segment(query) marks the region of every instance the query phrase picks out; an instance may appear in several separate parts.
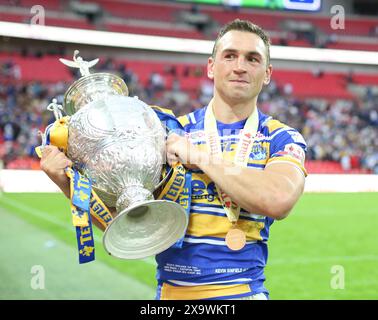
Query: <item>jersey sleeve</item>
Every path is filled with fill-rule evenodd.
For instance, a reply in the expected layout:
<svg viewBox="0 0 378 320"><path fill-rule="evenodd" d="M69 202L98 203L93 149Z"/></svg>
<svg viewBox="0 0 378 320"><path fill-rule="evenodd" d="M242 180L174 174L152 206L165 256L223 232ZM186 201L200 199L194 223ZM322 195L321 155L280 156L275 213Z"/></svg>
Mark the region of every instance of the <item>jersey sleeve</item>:
<svg viewBox="0 0 378 320"><path fill-rule="evenodd" d="M290 163L294 165L301 170L301 172L307 177L307 172L304 165L305 161L305 155L307 151L307 145L302 135L298 131L294 129L289 127L285 127L278 130L272 136L271 144L270 157L266 165L266 167L273 163L281 162L285 162Z"/></svg>

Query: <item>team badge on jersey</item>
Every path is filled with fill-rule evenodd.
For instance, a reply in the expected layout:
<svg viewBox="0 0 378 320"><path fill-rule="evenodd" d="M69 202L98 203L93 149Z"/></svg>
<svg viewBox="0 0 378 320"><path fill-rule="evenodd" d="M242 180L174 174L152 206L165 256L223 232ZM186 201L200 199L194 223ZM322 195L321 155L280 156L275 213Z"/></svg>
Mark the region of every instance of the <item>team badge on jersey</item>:
<svg viewBox="0 0 378 320"><path fill-rule="evenodd" d="M265 146L264 148L261 144L254 144L252 148L252 150L250 156L253 160L263 160L267 158L267 154Z"/></svg>

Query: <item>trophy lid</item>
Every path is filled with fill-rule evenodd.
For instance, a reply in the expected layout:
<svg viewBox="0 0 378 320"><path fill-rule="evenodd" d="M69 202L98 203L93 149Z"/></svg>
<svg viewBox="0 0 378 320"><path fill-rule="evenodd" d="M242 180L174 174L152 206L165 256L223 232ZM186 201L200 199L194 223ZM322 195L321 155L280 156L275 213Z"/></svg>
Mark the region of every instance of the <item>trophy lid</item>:
<svg viewBox="0 0 378 320"><path fill-rule="evenodd" d="M119 95L128 96L129 92L126 83L119 77L109 73L98 73L90 74L89 69L95 65L100 59L95 59L91 61L85 61L78 55L79 51L75 50L72 61L64 59L58 59L64 64L71 67L79 68L82 77L73 83L65 93L63 104L63 109L67 115L72 115L90 102L103 99L110 95Z"/></svg>

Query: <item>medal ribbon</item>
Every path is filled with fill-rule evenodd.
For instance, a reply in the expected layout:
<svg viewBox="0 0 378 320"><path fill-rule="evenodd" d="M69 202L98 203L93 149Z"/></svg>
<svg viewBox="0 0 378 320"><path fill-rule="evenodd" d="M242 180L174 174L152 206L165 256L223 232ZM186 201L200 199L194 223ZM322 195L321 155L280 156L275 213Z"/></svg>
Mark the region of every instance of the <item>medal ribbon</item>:
<svg viewBox="0 0 378 320"><path fill-rule="evenodd" d="M230 160L235 164L241 166L247 166L248 161L252 148L256 134L258 129L259 119L257 108L254 111L248 118L244 127L240 132L237 147L234 158ZM204 130L206 134L206 142L209 153L213 156L217 156L221 158L227 157L227 154L222 152L220 139L217 127L217 123L213 111L213 100L211 100L206 110L205 115ZM216 189L220 200L230 222L234 223L238 220L240 212L240 206L233 202L231 198L222 190L216 184Z"/></svg>
<svg viewBox="0 0 378 320"><path fill-rule="evenodd" d="M71 207L72 221L76 231L77 242L79 255L79 264L90 262L95 260L95 249L91 216L101 223L101 224L105 229L113 219L110 212L91 187L91 181L76 170L72 168L66 168L65 171L70 180L70 191Z"/></svg>

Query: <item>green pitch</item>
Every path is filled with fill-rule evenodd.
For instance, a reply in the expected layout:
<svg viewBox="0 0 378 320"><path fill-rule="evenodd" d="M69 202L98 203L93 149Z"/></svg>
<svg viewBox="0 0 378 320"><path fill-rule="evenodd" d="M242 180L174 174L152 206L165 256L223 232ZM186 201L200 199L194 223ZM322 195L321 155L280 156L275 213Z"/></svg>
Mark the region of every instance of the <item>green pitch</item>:
<svg viewBox="0 0 378 320"><path fill-rule="evenodd" d="M88 264L78 265L75 233L71 224L68 201L60 194L4 194L0 195L0 299L154 299L155 277L155 264L153 259L130 261L119 260L108 256L102 248L100 231L95 230L96 246L96 261ZM270 292L271 299L378 299L378 261L377 234L378 220L377 203L378 197L375 193L360 194L305 194L289 217L272 225L269 246L270 253L266 270L266 285ZM34 268L44 268L44 282L35 288L37 274Z"/></svg>

